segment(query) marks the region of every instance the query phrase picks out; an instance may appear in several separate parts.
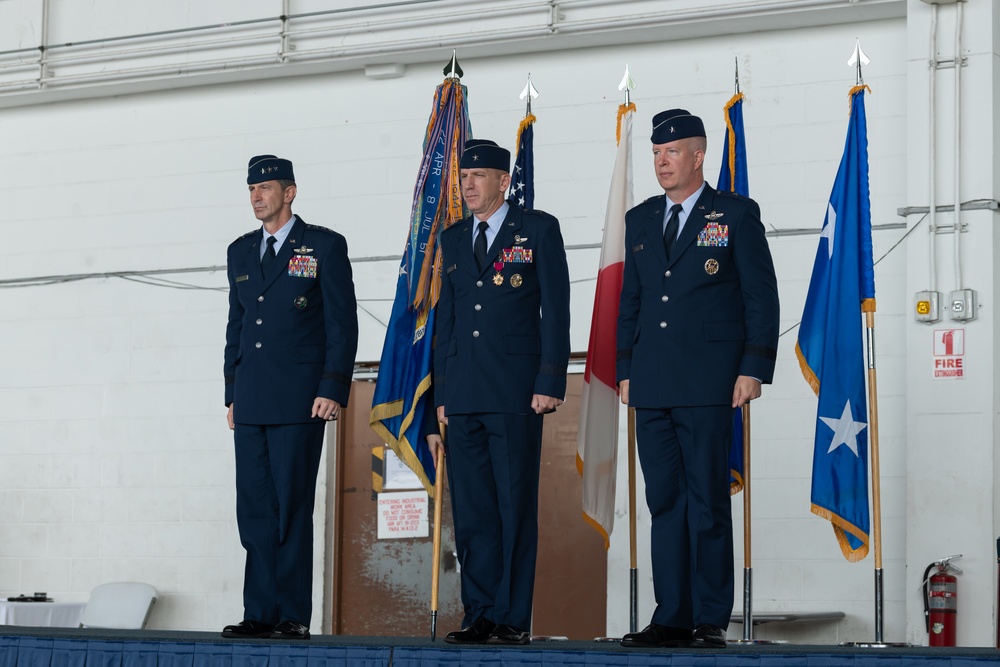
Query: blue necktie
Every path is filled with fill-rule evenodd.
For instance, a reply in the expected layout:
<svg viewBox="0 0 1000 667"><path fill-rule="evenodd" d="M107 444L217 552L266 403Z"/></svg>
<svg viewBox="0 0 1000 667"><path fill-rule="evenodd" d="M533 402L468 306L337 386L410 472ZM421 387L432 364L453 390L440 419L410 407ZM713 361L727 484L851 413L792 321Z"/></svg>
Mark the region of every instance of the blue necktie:
<svg viewBox="0 0 1000 667"><path fill-rule="evenodd" d="M481 221L478 226L479 231L474 244L474 253L479 271L481 272L485 266L487 261L487 250L486 231L489 225L487 221Z"/></svg>
<svg viewBox="0 0 1000 667"><path fill-rule="evenodd" d="M274 248L276 240L274 236L270 236L267 240L267 247L261 258L260 264L262 276L266 278L275 260L276 256L275 250Z"/></svg>
<svg viewBox="0 0 1000 667"><path fill-rule="evenodd" d="M678 235L679 225L679 214L683 207L681 204L676 204L671 207L671 213L664 230L663 241L668 261L670 258L672 249Z"/></svg>

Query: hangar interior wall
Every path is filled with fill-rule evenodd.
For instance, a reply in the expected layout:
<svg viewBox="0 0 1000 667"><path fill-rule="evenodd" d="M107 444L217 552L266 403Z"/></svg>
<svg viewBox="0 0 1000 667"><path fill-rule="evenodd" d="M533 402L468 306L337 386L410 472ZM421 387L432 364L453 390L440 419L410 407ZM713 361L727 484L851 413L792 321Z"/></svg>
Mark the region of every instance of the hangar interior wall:
<svg viewBox="0 0 1000 667"><path fill-rule="evenodd" d="M246 158L269 151L294 159L299 187L295 213L346 234L354 266L362 332L358 360L379 359L430 101L450 48L407 62L403 77L382 80L364 76L363 67L314 73L294 69L188 87L183 76L159 90L117 88L0 110L0 281L57 275L32 286L3 286L0 328L0 594L42 590L62 599L85 599L90 588L106 580L145 579L162 591L150 627L213 630L240 617L243 557L235 525L231 434L225 426L221 372L226 303L225 247L254 226L243 186ZM843 560L828 524L808 512L816 403L793 354L818 236L786 233L794 228L818 231L843 148L853 70L845 65L857 37L872 60L863 73L872 91L867 104L876 272L886 638L925 642L915 587L925 564L952 551L966 551L969 602L963 600L961 644L989 645L993 624L991 554L982 550L996 532L992 318L992 212L977 213L966 236L967 273L985 311L968 329L970 371L966 379L945 384L927 380L929 333L910 316L913 290L926 288L926 228L900 241L916 220L897 216L898 207L926 204L919 87L926 76L927 6L910 0L905 15L869 21L863 11L888 3L860 2L853 22L792 26L744 33L737 24L692 37L674 25L671 40L635 41L606 34L556 49L542 36L496 54L459 47L474 134L511 146L524 108L518 97L528 72L542 95L535 103L536 206L560 217L570 251L573 351L585 350L612 161L618 85L626 62L637 84L635 201L657 194L646 136L653 113L680 106L702 115L710 131L706 176L714 184L721 157L722 107L732 93L734 57L740 64L752 195L761 205L779 280L782 335L775 382L753 406L755 610L759 611L844 610L848 618L837 624L760 628L757 635L820 643L873 637L872 559L854 565ZM978 91L964 113L966 147L993 133L995 49L983 23L994 18L982 4L968 3L971 57L965 70ZM608 634L627 632L628 542L622 510L609 557ZM920 504L906 482L937 468L941 444L967 440L948 491ZM941 504L954 512L953 492L978 509L974 517L956 521L944 541L923 534ZM966 149L969 199L994 197L995 166ZM2 36L14 48L37 43L34 1L14 2L22 18ZM314 628L322 623L325 492L320 476ZM648 516L640 500L641 603L640 620L652 610L648 560ZM142 29L203 23L172 4ZM274 5L228 1L210 4L220 21ZM184 274L73 279L83 274L199 268ZM924 429L923 407L946 404ZM956 423L955 400L971 415ZM122 18L121 34L138 29Z"/></svg>

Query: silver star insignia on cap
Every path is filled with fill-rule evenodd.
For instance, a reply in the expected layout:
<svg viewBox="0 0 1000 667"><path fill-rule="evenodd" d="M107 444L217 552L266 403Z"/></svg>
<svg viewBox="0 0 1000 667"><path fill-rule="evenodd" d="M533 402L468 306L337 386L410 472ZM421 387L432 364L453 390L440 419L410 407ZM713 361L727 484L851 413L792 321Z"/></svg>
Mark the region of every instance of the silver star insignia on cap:
<svg viewBox="0 0 1000 667"><path fill-rule="evenodd" d="M474 162L477 161L478 161L478 154L473 154L472 159Z"/></svg>
<svg viewBox="0 0 1000 667"><path fill-rule="evenodd" d="M672 125L669 129L670 134L671 133L675 133L675 129Z"/></svg>

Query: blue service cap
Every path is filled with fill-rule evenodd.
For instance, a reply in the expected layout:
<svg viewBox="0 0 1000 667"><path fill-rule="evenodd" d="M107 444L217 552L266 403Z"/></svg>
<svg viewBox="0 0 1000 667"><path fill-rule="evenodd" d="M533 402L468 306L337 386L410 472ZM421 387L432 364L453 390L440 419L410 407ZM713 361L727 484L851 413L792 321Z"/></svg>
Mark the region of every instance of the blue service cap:
<svg viewBox="0 0 1000 667"><path fill-rule="evenodd" d="M295 181L292 162L286 159L279 158L273 155L260 155L249 159L247 184L254 184L266 181L277 180Z"/></svg>
<svg viewBox="0 0 1000 667"><path fill-rule="evenodd" d="M510 171L510 152L500 146L494 141L482 139L470 139L465 143L464 150L460 162L460 169L487 168L497 169L506 172Z"/></svg>
<svg viewBox="0 0 1000 667"><path fill-rule="evenodd" d="M651 144L664 144L681 139L691 137L707 137L702 119L683 109L672 109L658 113L654 116L652 122L653 128L651 138Z"/></svg>

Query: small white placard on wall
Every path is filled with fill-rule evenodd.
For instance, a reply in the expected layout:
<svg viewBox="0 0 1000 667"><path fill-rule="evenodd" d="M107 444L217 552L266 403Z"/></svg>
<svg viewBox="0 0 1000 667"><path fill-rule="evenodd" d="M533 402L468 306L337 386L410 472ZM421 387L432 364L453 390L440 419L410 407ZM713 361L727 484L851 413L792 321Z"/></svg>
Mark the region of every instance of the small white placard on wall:
<svg viewBox="0 0 1000 667"><path fill-rule="evenodd" d="M417 476L395 453L387 444L385 451L384 459L385 469L383 488L384 490L395 489L422 489L423 485Z"/></svg>
<svg viewBox="0 0 1000 667"><path fill-rule="evenodd" d="M427 537L429 533L428 506L428 495L425 490L418 491L386 492L378 493L378 539L419 538Z"/></svg>

